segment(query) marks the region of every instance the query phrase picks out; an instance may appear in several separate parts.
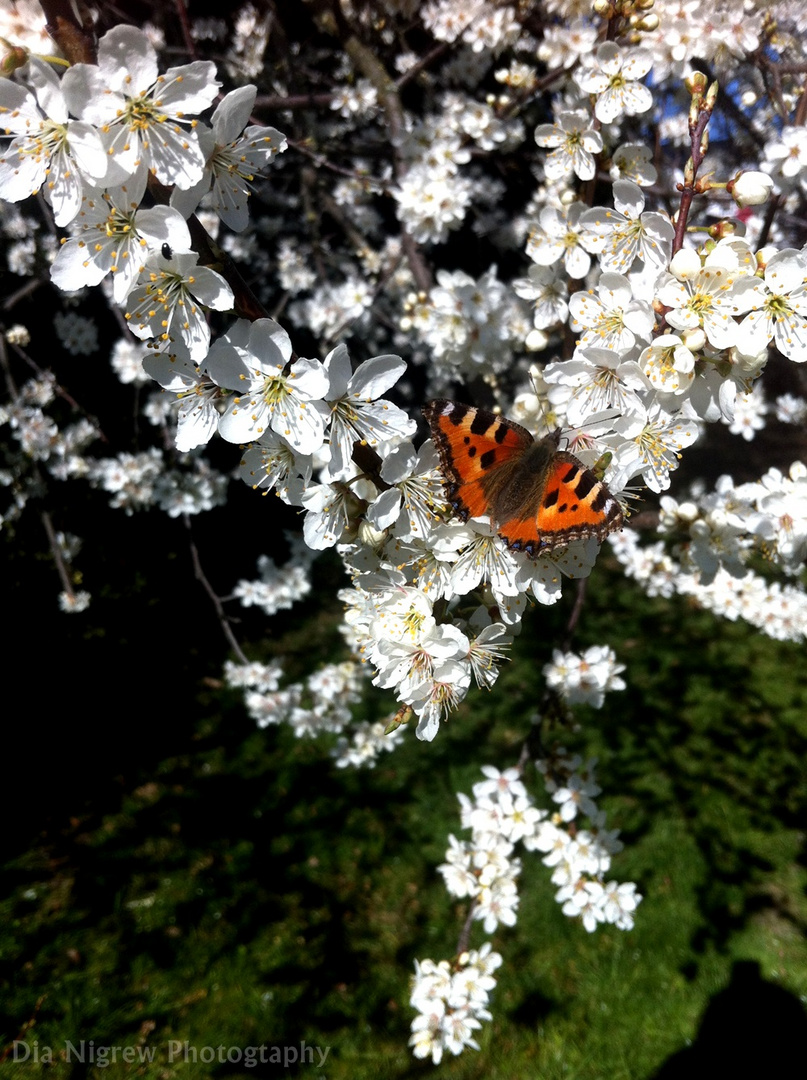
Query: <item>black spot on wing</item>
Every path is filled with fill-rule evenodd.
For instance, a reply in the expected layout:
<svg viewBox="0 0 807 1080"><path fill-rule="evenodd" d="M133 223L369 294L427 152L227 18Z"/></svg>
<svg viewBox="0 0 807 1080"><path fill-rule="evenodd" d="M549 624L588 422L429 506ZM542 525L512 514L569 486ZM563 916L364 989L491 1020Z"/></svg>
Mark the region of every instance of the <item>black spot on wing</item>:
<svg viewBox="0 0 807 1080"><path fill-rule="evenodd" d="M585 500L589 494L599 483L593 474L587 471L581 471L575 487L575 493L581 500Z"/></svg>
<svg viewBox="0 0 807 1080"><path fill-rule="evenodd" d="M497 451L492 449L484 452L479 458L481 469L488 469L494 465L497 457Z"/></svg>
<svg viewBox="0 0 807 1080"><path fill-rule="evenodd" d="M444 414L454 426L461 426L471 407L457 403L453 403L445 410Z"/></svg>
<svg viewBox="0 0 807 1080"><path fill-rule="evenodd" d="M470 428L471 433L475 435L482 435L486 433L490 426L490 416L478 410L471 423Z"/></svg>

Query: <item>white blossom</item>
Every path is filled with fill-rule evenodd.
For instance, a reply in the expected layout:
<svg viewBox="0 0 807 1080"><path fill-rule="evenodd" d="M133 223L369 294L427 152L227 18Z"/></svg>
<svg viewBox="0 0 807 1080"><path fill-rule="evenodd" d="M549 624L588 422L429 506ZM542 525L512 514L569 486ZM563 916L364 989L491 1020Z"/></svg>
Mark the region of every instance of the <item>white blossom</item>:
<svg viewBox="0 0 807 1080"><path fill-rule="evenodd" d="M53 209L55 224L65 226L78 214L84 187L97 185L107 175L108 163L100 135L90 123L69 119L70 101L64 94L65 87L45 62L30 56L26 76L34 89L34 93L7 78L0 78L0 116L4 135L14 136L0 157L0 198L16 203L42 189Z"/></svg>
<svg viewBox="0 0 807 1080"><path fill-rule="evenodd" d="M211 191L210 203L225 223L236 232L242 232L249 222L248 202L256 176L262 172L273 158L287 148L286 137L274 127L246 126L257 94L255 86L243 86L225 95L213 113L211 129L201 128L198 133L200 146L206 158L202 178L190 188L183 189L177 186L172 194L171 205L187 217L195 210L204 196Z"/></svg>
<svg viewBox="0 0 807 1080"><path fill-rule="evenodd" d="M576 71L575 80L582 90L596 96L593 115L603 123L610 123L624 114L632 116L646 112L651 108L653 101L651 91L639 81L650 71L653 54L642 48L624 50L614 42L608 41L599 45L593 58Z"/></svg>
<svg viewBox="0 0 807 1080"><path fill-rule="evenodd" d="M260 319L250 324L245 320L238 320L226 335L216 341L207 355L204 369L218 385L234 392L228 401L219 423L219 433L229 442L246 443L259 439L270 430L283 437L295 452L309 455L321 447L324 439L327 408L323 400L328 388L328 375L319 360L299 359L291 363L291 343L287 333L272 319Z"/></svg>
<svg viewBox="0 0 807 1080"><path fill-rule="evenodd" d="M603 146L601 134L592 126L592 117L584 110L558 111L554 124L541 124L535 130L535 139L538 145L552 150L545 159L544 168L549 180L562 180L573 174L581 180L591 180L595 174L595 155L601 151Z"/></svg>
<svg viewBox="0 0 807 1080"><path fill-rule="evenodd" d="M74 63L63 76L62 85L70 109L79 119L103 130L108 161L108 184L122 184L143 162L164 183L188 189L201 179L205 163L197 133L190 124L191 118L212 104L220 85L215 76L215 65L209 61L195 61L159 74L156 52L144 32L135 26L114 26L98 42L98 65Z"/></svg>

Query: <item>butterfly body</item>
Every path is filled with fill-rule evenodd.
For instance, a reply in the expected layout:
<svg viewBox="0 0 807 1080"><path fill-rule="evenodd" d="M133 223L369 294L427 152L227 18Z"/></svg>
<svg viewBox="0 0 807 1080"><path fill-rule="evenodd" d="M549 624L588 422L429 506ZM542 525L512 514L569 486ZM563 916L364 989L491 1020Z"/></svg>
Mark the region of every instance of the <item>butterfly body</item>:
<svg viewBox="0 0 807 1080"><path fill-rule="evenodd" d="M560 431L536 441L527 429L489 411L443 399L430 402L424 409L438 451L449 504L462 520L487 514L494 528L509 547L535 557L576 540L594 536L601 542L609 532L623 527L622 509L601 480L571 453L558 449Z"/></svg>

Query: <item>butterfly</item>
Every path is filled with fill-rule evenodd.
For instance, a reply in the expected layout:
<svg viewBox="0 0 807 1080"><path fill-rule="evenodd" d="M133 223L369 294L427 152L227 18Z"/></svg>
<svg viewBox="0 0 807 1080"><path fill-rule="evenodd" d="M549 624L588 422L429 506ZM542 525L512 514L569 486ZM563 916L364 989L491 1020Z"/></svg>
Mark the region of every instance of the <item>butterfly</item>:
<svg viewBox="0 0 807 1080"><path fill-rule="evenodd" d="M444 399L430 401L423 409L439 454L448 503L462 520L487 514L493 527L511 550L521 551L533 558L574 541L594 536L601 542L610 533L623 527L622 508L603 482L570 452L559 450L560 430L536 441L529 431L514 422L489 411Z"/></svg>

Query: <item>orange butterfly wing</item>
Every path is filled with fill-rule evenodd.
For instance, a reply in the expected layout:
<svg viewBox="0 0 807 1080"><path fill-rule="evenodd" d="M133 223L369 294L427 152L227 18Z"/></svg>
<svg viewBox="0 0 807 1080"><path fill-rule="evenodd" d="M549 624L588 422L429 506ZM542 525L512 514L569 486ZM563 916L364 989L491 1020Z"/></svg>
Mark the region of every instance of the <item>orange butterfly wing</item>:
<svg viewBox="0 0 807 1080"><path fill-rule="evenodd" d="M609 532L623 527L622 508L601 481L571 453L557 450L559 431L536 442L525 428L493 413L442 399L429 403L424 410L438 450L449 504L461 519L487 514L507 546L533 557L594 535L601 542Z"/></svg>
<svg viewBox="0 0 807 1080"><path fill-rule="evenodd" d="M423 410L431 429L440 459L441 470L446 481L446 496L451 507L462 520L491 513L491 488L500 487L503 478L510 475L511 468L534 443L532 435L524 428L490 412L439 398L429 403Z"/></svg>

